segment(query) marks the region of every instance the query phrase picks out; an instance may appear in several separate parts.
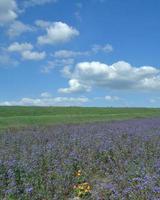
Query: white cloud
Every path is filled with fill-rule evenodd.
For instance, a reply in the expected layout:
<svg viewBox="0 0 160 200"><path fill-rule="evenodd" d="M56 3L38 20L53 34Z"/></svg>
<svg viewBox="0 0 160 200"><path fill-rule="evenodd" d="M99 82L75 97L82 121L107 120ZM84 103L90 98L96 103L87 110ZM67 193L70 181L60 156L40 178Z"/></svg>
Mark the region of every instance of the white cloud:
<svg viewBox="0 0 160 200"><path fill-rule="evenodd" d="M62 67L64 68L60 71L64 77L70 78L72 75L71 70L71 66L64 66L66 67Z"/></svg>
<svg viewBox="0 0 160 200"><path fill-rule="evenodd" d="M121 99L117 96L113 96L107 95L109 96L105 96L105 100L110 101L117 101Z"/></svg>
<svg viewBox="0 0 160 200"><path fill-rule="evenodd" d="M111 65L108 65L103 63L92 61L94 62L82 62L77 64L74 69L70 74L69 87L67 88L60 88L59 91L63 93L71 93L80 91L81 92L86 92L90 91L93 87L100 87L105 89L124 90L160 90L160 70L157 68L150 66L133 67L129 63L122 61L117 62Z"/></svg>
<svg viewBox="0 0 160 200"><path fill-rule="evenodd" d="M84 97L76 97L78 98L72 97L44 97L40 98L23 98L17 101L8 101L0 102L0 105L13 106L13 105L28 106L76 106L81 105L88 102L89 100L88 98Z"/></svg>
<svg viewBox="0 0 160 200"><path fill-rule="evenodd" d="M46 35L40 36L38 38L38 43L42 45L47 44L53 44L53 45L58 43L62 43L70 41L72 38L79 35L79 33L76 29L72 27L67 25L66 23L60 22L53 22L50 26L46 27Z"/></svg>
<svg viewBox="0 0 160 200"><path fill-rule="evenodd" d="M26 60L42 60L46 57L46 53L44 51L42 52L40 52L28 51L30 50L22 52L22 54L21 54L23 59Z"/></svg>
<svg viewBox="0 0 160 200"><path fill-rule="evenodd" d="M56 66L54 61L48 61L46 65L42 67L44 68L41 69L41 73L47 74L51 72L55 67Z"/></svg>
<svg viewBox="0 0 160 200"><path fill-rule="evenodd" d="M33 51L33 45L30 43L21 43L21 44L17 42L16 42L12 44L8 47L8 51L13 52L19 52L24 60L41 60L45 58L46 57L46 53L43 51L44 52L39 52Z"/></svg>
<svg viewBox="0 0 160 200"><path fill-rule="evenodd" d="M0 0L0 26L2 26L6 25L7 29L6 30L6 34L11 38L19 36L23 33L26 32L32 31L35 29L29 25L27 25L21 22L22 21L15 20L17 19L19 14L22 10L19 9L17 5L16 0ZM21 3L21 0L20 2L17 3Z"/></svg>
<svg viewBox="0 0 160 200"><path fill-rule="evenodd" d="M74 59L70 58L66 59L56 59L53 61L48 61L46 65L42 68L41 72L43 73L47 73L46 74L51 72L55 67L59 67L60 69L60 67L69 66L73 65L74 61Z"/></svg>
<svg viewBox="0 0 160 200"><path fill-rule="evenodd" d="M17 6L16 1L14 0L0 0L0 25L4 25L11 22L17 18L17 12L16 14Z"/></svg>
<svg viewBox="0 0 160 200"><path fill-rule="evenodd" d="M52 22L41 20L36 20L35 22L36 26L40 27L41 28L46 28L52 25Z"/></svg>
<svg viewBox="0 0 160 200"><path fill-rule="evenodd" d="M89 92L91 90L90 86L84 85L86 84L81 83L76 79L71 79L69 82L69 88L60 88L58 91L61 93L80 93L85 91Z"/></svg>
<svg viewBox="0 0 160 200"><path fill-rule="evenodd" d="M112 45L111 44L107 44L103 46L101 45L96 45L98 44L94 45L93 44L92 51L96 53L100 52L109 53L114 51L112 50L114 50Z"/></svg>
<svg viewBox="0 0 160 200"><path fill-rule="evenodd" d="M65 50L58 50L60 51L56 51L54 54L55 59L56 58L60 58L58 59L63 58L67 58L81 56L85 56L89 55L89 52L88 51L82 52L75 51Z"/></svg>
<svg viewBox="0 0 160 200"><path fill-rule="evenodd" d="M21 52L31 50L33 49L33 45L30 43L25 42L27 43L21 43L16 42L12 43L8 48L8 51L13 52Z"/></svg>
<svg viewBox="0 0 160 200"><path fill-rule="evenodd" d="M34 30L34 28L29 25L27 25L19 21L14 21L9 27L9 29L7 31L7 35L11 38L19 36L24 33L26 32L30 32Z"/></svg>
<svg viewBox="0 0 160 200"><path fill-rule="evenodd" d="M54 52L53 56L56 58L60 58L58 59L64 58L68 58L82 56L90 56L95 54L98 53L102 52L109 53L113 51L113 47L109 44L107 44L103 46L99 45L92 45L94 46L90 49L92 50L84 51L79 51L65 50L65 49Z"/></svg>

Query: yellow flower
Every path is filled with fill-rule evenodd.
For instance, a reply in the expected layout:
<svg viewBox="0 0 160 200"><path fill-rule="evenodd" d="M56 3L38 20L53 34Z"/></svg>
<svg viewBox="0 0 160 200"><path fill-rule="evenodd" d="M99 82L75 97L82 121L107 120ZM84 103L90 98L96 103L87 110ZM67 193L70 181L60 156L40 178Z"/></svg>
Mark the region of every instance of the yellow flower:
<svg viewBox="0 0 160 200"><path fill-rule="evenodd" d="M81 170L78 170L75 174L75 176L79 177L80 175L81 177Z"/></svg>
<svg viewBox="0 0 160 200"><path fill-rule="evenodd" d="M81 197L86 195L91 192L91 185L90 187L89 183L85 182L80 184L79 184L75 186L74 187L75 192L76 192L78 197Z"/></svg>

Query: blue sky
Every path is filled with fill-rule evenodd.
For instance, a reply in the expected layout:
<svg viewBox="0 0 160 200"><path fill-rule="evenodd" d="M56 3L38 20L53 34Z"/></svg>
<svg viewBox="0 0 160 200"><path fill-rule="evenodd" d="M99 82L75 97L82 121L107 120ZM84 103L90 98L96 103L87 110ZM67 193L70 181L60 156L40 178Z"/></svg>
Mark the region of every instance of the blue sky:
<svg viewBox="0 0 160 200"><path fill-rule="evenodd" d="M160 0L140 0L80 0L0 0L0 89L1 93L0 98L0 105L10 105L63 106L73 105L80 106L121 106L160 107L160 69L159 65L160 39Z"/></svg>

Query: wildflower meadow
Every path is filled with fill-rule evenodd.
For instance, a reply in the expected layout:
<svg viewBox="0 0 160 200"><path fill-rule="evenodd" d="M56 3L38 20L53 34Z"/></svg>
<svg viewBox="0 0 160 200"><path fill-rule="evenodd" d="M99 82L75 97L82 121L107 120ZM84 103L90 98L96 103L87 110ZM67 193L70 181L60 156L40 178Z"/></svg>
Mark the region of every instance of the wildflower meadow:
<svg viewBox="0 0 160 200"><path fill-rule="evenodd" d="M18 130L10 130L6 131L0 135L0 200L68 200L84 199L93 200L160 200L160 118L151 118L149 119L135 119L122 121L108 122L91 123L76 125L60 125L44 127L25 128Z"/></svg>

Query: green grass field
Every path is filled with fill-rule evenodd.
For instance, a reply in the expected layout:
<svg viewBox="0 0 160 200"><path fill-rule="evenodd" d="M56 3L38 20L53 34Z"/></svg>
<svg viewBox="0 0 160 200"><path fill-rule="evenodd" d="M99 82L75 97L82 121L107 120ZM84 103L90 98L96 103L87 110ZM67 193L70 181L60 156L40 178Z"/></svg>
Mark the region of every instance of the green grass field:
<svg viewBox="0 0 160 200"><path fill-rule="evenodd" d="M9 128L17 128L29 126L34 125L32 126L39 125L48 125L66 123L77 123L105 121L116 120L130 119L135 118L156 117L160 116L160 109L150 108L98 108L70 107L20 107L16 106L12 107L7 107L3 106L1 107L0 108L0 130L3 130Z"/></svg>

